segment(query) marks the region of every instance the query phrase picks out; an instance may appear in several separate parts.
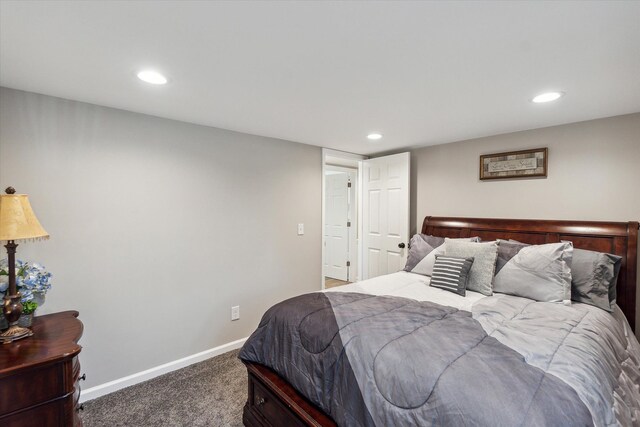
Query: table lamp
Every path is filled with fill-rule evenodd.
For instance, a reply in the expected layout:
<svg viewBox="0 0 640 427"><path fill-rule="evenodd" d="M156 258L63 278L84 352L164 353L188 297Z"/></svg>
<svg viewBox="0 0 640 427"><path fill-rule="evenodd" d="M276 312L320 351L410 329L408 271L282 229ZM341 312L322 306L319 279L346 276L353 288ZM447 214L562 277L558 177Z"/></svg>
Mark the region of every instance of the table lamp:
<svg viewBox="0 0 640 427"><path fill-rule="evenodd" d="M9 282L2 306L4 315L10 325L6 331L0 333L0 341L4 344L34 335L30 329L18 326L18 320L22 312L21 295L17 290L16 284L15 255L17 246L16 241L40 240L49 238L48 233L42 228L31 207L27 195L23 194L15 194L15 188L7 187L5 195L0 195L0 241L7 242L5 246L8 256L8 268Z"/></svg>

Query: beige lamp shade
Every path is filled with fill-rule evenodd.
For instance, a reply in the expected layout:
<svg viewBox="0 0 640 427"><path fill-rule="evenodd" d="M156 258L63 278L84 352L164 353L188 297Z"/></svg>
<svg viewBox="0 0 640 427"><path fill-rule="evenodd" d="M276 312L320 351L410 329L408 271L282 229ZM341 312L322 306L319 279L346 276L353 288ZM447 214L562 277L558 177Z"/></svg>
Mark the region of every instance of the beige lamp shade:
<svg viewBox="0 0 640 427"><path fill-rule="evenodd" d="M42 227L35 215L32 209L26 194L4 194L0 196L0 241L39 239L46 239L50 236Z"/></svg>

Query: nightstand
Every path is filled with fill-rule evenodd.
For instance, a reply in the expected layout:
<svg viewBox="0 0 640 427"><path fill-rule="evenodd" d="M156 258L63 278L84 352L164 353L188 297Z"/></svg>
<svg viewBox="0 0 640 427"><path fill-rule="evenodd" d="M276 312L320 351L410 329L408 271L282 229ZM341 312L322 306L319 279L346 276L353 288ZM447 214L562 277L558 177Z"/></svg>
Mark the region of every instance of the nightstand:
<svg viewBox="0 0 640 427"><path fill-rule="evenodd" d="M78 401L80 393L80 366L78 358L81 348L77 343L82 336L83 326L76 311L68 311L35 317L33 321L33 336L7 344L0 344L0 426L7 427L37 426L42 427L81 426L82 422L77 412L79 408Z"/></svg>

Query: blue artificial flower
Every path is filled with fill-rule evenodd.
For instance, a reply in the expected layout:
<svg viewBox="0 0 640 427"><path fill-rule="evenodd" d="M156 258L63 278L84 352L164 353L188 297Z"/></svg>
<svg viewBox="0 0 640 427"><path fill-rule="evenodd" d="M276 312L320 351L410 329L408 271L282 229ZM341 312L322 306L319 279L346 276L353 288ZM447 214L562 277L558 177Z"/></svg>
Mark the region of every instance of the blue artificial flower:
<svg viewBox="0 0 640 427"><path fill-rule="evenodd" d="M21 302L25 302L28 301L33 300L34 296L33 297L33 292L30 290L21 289L20 291L21 297Z"/></svg>
<svg viewBox="0 0 640 427"><path fill-rule="evenodd" d="M16 260L16 285L22 296L22 302L29 301L34 298L34 292L43 295L51 288L51 273L46 271L43 265L36 263L31 264L21 260ZM0 259L0 293L4 293L8 287L8 264L7 259Z"/></svg>

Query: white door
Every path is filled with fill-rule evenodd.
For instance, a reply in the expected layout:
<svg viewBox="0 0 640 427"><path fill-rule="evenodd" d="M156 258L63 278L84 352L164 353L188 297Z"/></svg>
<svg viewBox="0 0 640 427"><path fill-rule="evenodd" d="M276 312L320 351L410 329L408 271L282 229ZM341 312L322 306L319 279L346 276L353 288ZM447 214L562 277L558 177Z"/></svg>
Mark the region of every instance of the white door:
<svg viewBox="0 0 640 427"><path fill-rule="evenodd" d="M345 281L349 280L349 255L351 244L351 230L352 206L354 201L351 193L353 188L352 181L356 172L337 167L327 167L325 179L325 251L324 276Z"/></svg>
<svg viewBox="0 0 640 427"><path fill-rule="evenodd" d="M401 153L394 155L376 158L363 161L363 248L362 271L364 279L370 278L399 271L403 268L407 257L409 237L409 185L410 153Z"/></svg>

